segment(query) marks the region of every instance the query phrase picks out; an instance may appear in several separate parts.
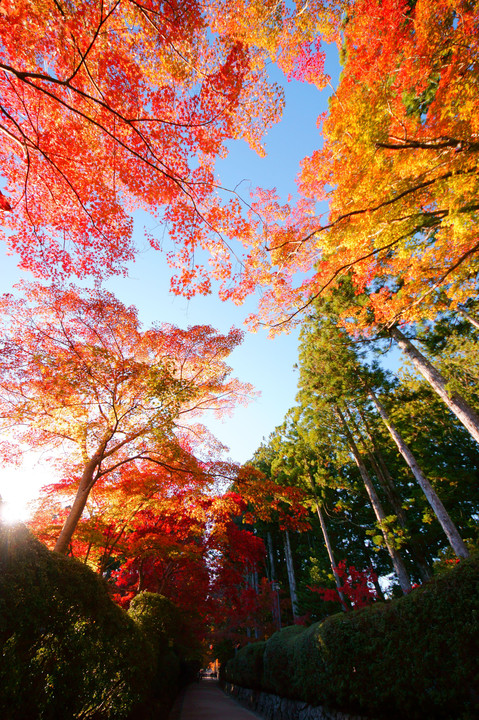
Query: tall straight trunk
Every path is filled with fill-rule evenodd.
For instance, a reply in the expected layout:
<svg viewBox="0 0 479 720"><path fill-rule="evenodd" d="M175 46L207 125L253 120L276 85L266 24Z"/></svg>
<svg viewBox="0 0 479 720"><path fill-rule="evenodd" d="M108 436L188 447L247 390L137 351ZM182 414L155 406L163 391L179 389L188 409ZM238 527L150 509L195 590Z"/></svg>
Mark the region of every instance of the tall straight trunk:
<svg viewBox="0 0 479 720"><path fill-rule="evenodd" d="M461 558L469 557L469 553L457 529L440 499L432 486L425 476L418 464L412 452L390 419L386 410L373 391L369 389L369 393L385 425L388 429L401 454L410 468L416 480L423 491L429 503L441 525L447 537L452 548L457 556Z"/></svg>
<svg viewBox="0 0 479 720"><path fill-rule="evenodd" d="M255 592L257 598L259 594L259 582L258 573L256 569L256 565L253 565L251 572L249 575L251 589L252 588ZM260 635L258 625L258 621L256 613L253 618L253 625L254 636L257 641Z"/></svg>
<svg viewBox="0 0 479 720"><path fill-rule="evenodd" d="M366 417L358 408L358 412L364 425L365 431L370 443L370 448L361 435L361 441L370 459L373 469L377 476L379 482L384 491L388 501L393 509L398 518L399 522L405 525L407 521L405 512L402 506L402 499L399 494L394 481L389 471L376 442Z"/></svg>
<svg viewBox="0 0 479 720"><path fill-rule="evenodd" d="M471 324L477 329L479 329L479 321L464 310L460 309L458 310L459 314L467 320Z"/></svg>
<svg viewBox="0 0 479 720"><path fill-rule="evenodd" d="M267 544L270 567L270 580L273 593L273 619L278 628L281 629L281 610L279 592L280 586L276 579L276 572L273 547L273 542L271 532L267 531Z"/></svg>
<svg viewBox="0 0 479 720"><path fill-rule="evenodd" d="M337 563L336 563L326 524L319 501L316 501L316 508L325 544L328 554L338 594L343 609L346 613L348 609L347 601L341 588L341 582L337 570Z"/></svg>
<svg viewBox="0 0 479 720"><path fill-rule="evenodd" d="M469 432L474 439L479 443L479 416L463 397L459 393L455 392L449 393L446 388L447 382L444 377L411 342L397 327L390 328L390 334L397 342L400 348L413 363L416 368L430 384L436 392Z"/></svg>
<svg viewBox="0 0 479 720"><path fill-rule="evenodd" d="M389 538L384 526L386 515L369 474L365 466L348 425L339 407L336 405L336 411L344 430L350 450L354 458L359 470L373 509L382 531L383 537L395 571L404 595L411 591L411 583L406 569L400 555Z"/></svg>
<svg viewBox="0 0 479 720"><path fill-rule="evenodd" d="M407 530L407 519L406 514L402 506L402 501L395 484L382 455L378 447L365 416L359 411L360 415L365 427L367 435L372 447L372 452L367 446L364 440L362 439L370 458L375 473L397 518L400 525L403 529ZM423 551L417 541L409 539L405 546L417 568L422 581L426 582L432 578L432 573Z"/></svg>
<svg viewBox="0 0 479 720"><path fill-rule="evenodd" d="M400 526L407 532L408 528L407 517L400 500L398 502L398 495L397 491L391 493L391 486L394 482L384 462L379 462L378 469L378 478L381 485L387 494L389 490L388 500L390 501L392 508L398 519ZM413 561L417 569L422 582L428 582L433 576L432 570L426 558L422 543L416 539L409 537L405 546Z"/></svg>
<svg viewBox="0 0 479 720"><path fill-rule="evenodd" d="M284 543L285 555L288 577L293 616L294 622L298 617L298 605L296 583L293 560L289 535L288 530L284 530Z"/></svg>
<svg viewBox="0 0 479 720"><path fill-rule="evenodd" d="M269 578L270 582L274 583L276 578L274 557L272 536L270 530L267 533L267 551L269 560L270 572L270 576Z"/></svg>
<svg viewBox="0 0 479 720"><path fill-rule="evenodd" d="M378 579L377 569L373 562L372 558L366 553L366 555L369 561L369 564L374 573L374 578L373 582L377 595L380 600L384 602L386 599L383 592Z"/></svg>

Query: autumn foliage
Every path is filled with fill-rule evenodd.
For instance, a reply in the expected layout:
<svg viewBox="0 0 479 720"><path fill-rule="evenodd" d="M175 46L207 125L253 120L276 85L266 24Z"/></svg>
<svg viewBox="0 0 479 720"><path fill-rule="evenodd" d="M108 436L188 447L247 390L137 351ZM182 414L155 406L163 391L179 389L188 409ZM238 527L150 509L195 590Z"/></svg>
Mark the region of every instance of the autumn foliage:
<svg viewBox="0 0 479 720"><path fill-rule="evenodd" d="M16 438L27 446L65 450L64 475L75 495L55 548L65 553L92 489L101 478L111 481L124 469L141 469L142 463L162 468L180 483L194 474L203 475L204 469L191 451L196 446L207 452L213 440L199 419L207 410L219 414L230 411L235 404L246 400L251 388L231 378L225 358L241 339L241 333L233 328L228 335L220 335L207 325L182 330L166 324L142 332L135 308L127 308L109 293L100 290L82 292L73 287L65 289L34 285L26 287L24 297L5 296L1 304L6 326L1 352L0 417L6 431L12 424L20 428ZM11 456L13 447L9 443L5 453Z"/></svg>
<svg viewBox="0 0 479 720"><path fill-rule="evenodd" d="M341 585L336 589L312 587L310 589L320 594L324 601L341 602L338 591L342 592L349 601L354 609L365 607L374 602L377 598L377 594L372 583L377 582L377 576L372 568L362 571L357 570L354 566L347 567L346 562L342 560L335 569L341 581Z"/></svg>
<svg viewBox="0 0 479 720"><path fill-rule="evenodd" d="M20 255L22 266L40 275L106 275L118 272L133 255L131 210L143 207L171 225L172 234L185 244L201 245L210 231L219 233L229 211L215 194L214 158L225 153L225 139L243 138L258 150L264 129L277 118L281 103L276 99L255 59L257 51L233 36L220 22L215 25L216 39L210 33L216 9L193 1L166 3L155 1L47 3L26 0L4 3L0 15L1 52L0 57L0 114L2 167L8 198L2 195L7 244ZM198 282L198 290L204 290L204 279Z"/></svg>
<svg viewBox="0 0 479 720"><path fill-rule="evenodd" d="M337 25L337 37L344 65L338 87L331 97L328 118L320 117L324 144L302 162L298 186L300 197L296 204L285 204L273 193L259 192L253 208L264 220L261 226L252 213L251 272L266 289L258 318L276 325L301 317L297 313L318 296L326 296L345 275L351 274L357 292L367 292L367 305L362 311L352 306L343 307L345 320L353 315L361 328L432 316L448 304L454 307L476 292L477 224L477 98L478 12L476 3L446 0L442 2L395 0L385 2L362 0L345 4L343 22ZM298 48L305 81L314 82L315 63ZM319 200L329 202L329 216L318 215Z"/></svg>
<svg viewBox="0 0 479 720"><path fill-rule="evenodd" d="M259 285L266 288L259 317L282 323L350 271L357 291L369 290L369 313L359 313L359 325L408 320L433 312L443 290L451 303L461 302L472 291L476 252L477 56L477 4L456 0L314 2L292 8L257 2L165 4L154 2L48 4L26 1L2 5L1 98L3 170L7 185L1 197L8 244L20 255L22 264L38 274L107 274L120 271L131 255L131 210L144 207L168 224L174 247L167 257L177 271L172 288L189 296L210 291L212 279L221 280L220 296L240 302ZM297 204L283 204L273 191L261 190L246 205L234 192L225 195L214 173L214 160L226 153L225 140L243 138L260 153L262 133L281 116L281 89L268 85L265 65L274 59L288 77L324 87L328 82L322 40L339 44L344 69L326 118L320 117L324 144L302 163ZM318 216L317 202L329 200L329 218ZM208 267L195 258L199 247L212 256Z"/></svg>
<svg viewBox="0 0 479 720"><path fill-rule="evenodd" d="M31 524L35 532L49 547L81 559L107 578L113 598L125 608L143 591L160 594L192 619L191 633L200 637L207 627L234 646L271 635L280 619L281 602L275 579L275 557L291 552L289 535L308 533L318 515L337 590L308 586L324 600L348 599L354 609L376 601L375 572L335 563L327 528L354 506L354 475L345 457L352 452L364 479L361 454L371 456L394 515L376 511L383 543L408 544L402 503L394 495L358 398L370 389L357 367L340 361L344 327L357 338L460 308L478 289L479 5L468 0L320 0L283 4L270 0L77 1L7 0L0 6L0 213L6 247L19 258L21 268L52 284L23 284L1 298L0 373L0 457L14 462L28 449L53 453L60 480L43 489ZM181 329L162 322L143 330L135 307L127 307L100 285L103 278L123 272L134 255L133 220L138 209L154 216L163 235L147 237L152 248L163 250L174 275L171 289L188 297L217 288L221 299L240 303L260 287L263 293L251 325L265 324L277 329L301 319L306 308L325 315L330 301L338 340L335 350L331 336L320 361L324 393L317 405L318 361L312 361L310 402L277 433L276 450L268 474L220 460L222 449L205 426L207 415L223 416L252 396L252 387L231 377L227 359L243 338L236 328L222 335L207 324ZM227 155L230 140L244 141L262 156L265 132L281 118L284 91L269 80L268 65L275 62L287 79L313 84L320 91L329 84L324 43L337 43L343 70L327 112L318 117L318 148L301 162L297 199L284 202L274 190L259 187L248 199L221 185L214 164ZM93 291L66 284L72 275L96 277ZM282 598L295 617L294 562L287 563L291 601ZM421 566L421 547L407 548L411 561ZM364 450L357 450L353 436L364 430ZM346 370L355 380L346 389Z"/></svg>

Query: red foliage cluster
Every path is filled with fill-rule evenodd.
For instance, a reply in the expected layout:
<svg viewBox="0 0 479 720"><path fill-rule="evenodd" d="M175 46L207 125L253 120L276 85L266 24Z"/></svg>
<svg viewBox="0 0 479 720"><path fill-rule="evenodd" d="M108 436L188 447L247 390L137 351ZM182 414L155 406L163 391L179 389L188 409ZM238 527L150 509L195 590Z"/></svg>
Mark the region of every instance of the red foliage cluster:
<svg viewBox="0 0 479 720"><path fill-rule="evenodd" d="M347 567L345 561L341 561L335 569L342 583L339 589L309 587L309 589L320 594L324 601L340 602L339 592L340 590L350 602L354 609L361 608L374 603L377 599L377 594L373 584L377 581L377 576L373 569L370 567L362 571L357 570L354 566Z"/></svg>

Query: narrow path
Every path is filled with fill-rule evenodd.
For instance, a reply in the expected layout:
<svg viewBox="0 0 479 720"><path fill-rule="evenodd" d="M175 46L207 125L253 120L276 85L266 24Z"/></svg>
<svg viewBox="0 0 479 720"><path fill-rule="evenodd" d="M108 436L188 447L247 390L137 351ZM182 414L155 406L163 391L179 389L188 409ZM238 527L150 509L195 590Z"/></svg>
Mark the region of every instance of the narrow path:
<svg viewBox="0 0 479 720"><path fill-rule="evenodd" d="M188 686L173 709L170 720L258 720L258 715L244 708L221 690L216 680L206 679L197 683L193 683Z"/></svg>

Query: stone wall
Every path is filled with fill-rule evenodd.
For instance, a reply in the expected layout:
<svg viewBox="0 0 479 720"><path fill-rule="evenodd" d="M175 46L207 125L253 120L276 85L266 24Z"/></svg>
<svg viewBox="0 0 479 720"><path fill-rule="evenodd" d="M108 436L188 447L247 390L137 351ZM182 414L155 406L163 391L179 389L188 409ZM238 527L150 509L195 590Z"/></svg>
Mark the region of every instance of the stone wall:
<svg viewBox="0 0 479 720"><path fill-rule="evenodd" d="M244 688L226 682L222 688L240 703L260 715L266 720L366 720L366 718L324 708L320 706L314 707L303 702L282 697L261 691Z"/></svg>

